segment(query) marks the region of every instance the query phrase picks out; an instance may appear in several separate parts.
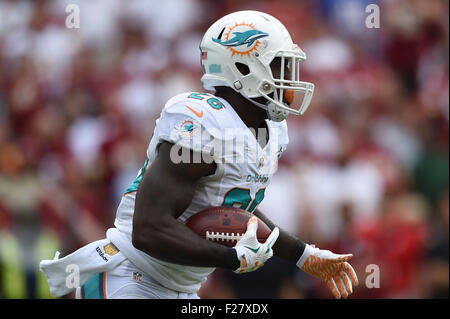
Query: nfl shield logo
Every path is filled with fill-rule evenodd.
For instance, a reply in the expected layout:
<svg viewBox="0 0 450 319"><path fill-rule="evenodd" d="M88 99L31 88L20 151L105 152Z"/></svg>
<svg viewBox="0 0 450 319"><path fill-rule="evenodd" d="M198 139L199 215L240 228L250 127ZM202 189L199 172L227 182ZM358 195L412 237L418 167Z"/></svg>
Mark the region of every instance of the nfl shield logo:
<svg viewBox="0 0 450 319"><path fill-rule="evenodd" d="M142 282L143 280L143 274L139 272L133 272L133 278L135 281Z"/></svg>

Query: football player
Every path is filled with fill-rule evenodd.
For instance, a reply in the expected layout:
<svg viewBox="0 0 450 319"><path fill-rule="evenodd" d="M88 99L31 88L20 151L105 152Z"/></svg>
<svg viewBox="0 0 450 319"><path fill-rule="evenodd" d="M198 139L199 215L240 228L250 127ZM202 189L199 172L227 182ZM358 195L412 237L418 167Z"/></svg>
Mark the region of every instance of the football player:
<svg viewBox="0 0 450 319"><path fill-rule="evenodd" d="M80 275L77 291L77 298L198 298L197 292L207 277L218 266L238 273L255 271L274 255L296 264L300 269L323 280L336 298L346 298L359 282L349 261L352 254L338 255L305 243L278 227L258 210L257 206L263 200L265 191L277 166L277 162L288 143L286 118L289 114L300 115L306 111L313 95L314 85L300 80L300 63L306 59L305 53L294 43L282 23L270 15L255 11L239 11L221 18L208 29L200 44L203 87L209 92L190 92L177 95L167 102L158 120L147 150L147 158L134 183L126 190L117 211L114 228L108 229L106 239L93 243L64 258L41 262L41 268L48 277L52 293L57 296L68 292L67 278L61 274L69 265L76 264ZM266 223L273 231L265 243L259 243L256 237L257 225L255 218L250 219L246 231L234 247L230 248L201 238L184 224L189 217L204 209L216 206L234 206L249 211Z"/></svg>

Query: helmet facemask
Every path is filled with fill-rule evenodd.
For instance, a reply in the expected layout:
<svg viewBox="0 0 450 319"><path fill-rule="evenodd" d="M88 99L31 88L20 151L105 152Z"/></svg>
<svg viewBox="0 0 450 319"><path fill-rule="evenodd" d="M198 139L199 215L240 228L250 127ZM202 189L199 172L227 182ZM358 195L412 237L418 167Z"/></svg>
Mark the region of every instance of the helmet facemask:
<svg viewBox="0 0 450 319"><path fill-rule="evenodd" d="M294 51L284 51L277 54L266 68L270 75L270 79L260 81L256 91L263 97L256 99L248 99L253 103L267 111L269 119L278 122L284 120L289 114L302 115L307 109L313 96L314 88L314 84L307 82L300 81L300 62L305 61L305 56ZM266 102L261 102L262 98Z"/></svg>

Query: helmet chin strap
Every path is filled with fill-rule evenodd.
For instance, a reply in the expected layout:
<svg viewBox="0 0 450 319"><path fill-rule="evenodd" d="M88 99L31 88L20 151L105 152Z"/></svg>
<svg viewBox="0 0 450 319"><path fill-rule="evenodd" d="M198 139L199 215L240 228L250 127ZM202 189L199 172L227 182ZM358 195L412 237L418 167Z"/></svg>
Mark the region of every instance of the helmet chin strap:
<svg viewBox="0 0 450 319"><path fill-rule="evenodd" d="M269 119L276 122L280 122L286 119L289 113L287 111L281 110L277 107L277 105L272 102L268 101L267 106L267 112Z"/></svg>

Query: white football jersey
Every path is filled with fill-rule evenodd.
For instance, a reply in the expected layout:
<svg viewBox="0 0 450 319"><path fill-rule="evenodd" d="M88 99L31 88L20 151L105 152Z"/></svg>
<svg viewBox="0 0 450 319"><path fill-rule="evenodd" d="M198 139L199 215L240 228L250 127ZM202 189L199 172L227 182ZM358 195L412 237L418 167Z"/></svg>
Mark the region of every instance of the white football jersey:
<svg viewBox="0 0 450 319"><path fill-rule="evenodd" d="M278 159L288 143L287 125L285 121L281 122L266 121L268 129L268 140L265 146L261 147L252 133L227 101L208 93L189 92L177 95L167 102L156 124L147 152L147 158L135 181L125 192L117 211L114 230L108 232L108 238L137 266L165 287L187 293L197 292L204 281L215 268L196 267L174 264L157 259L133 247L131 242L135 195L140 182L146 171L156 157L158 144L165 141L190 149L204 156L204 160L214 160L217 166L216 172L212 175L202 178L197 185L192 201L189 206L177 219L183 223L192 215L204 209L217 206L232 206L253 212L264 197L264 192L276 170ZM190 160L180 155L174 155L173 161Z"/></svg>

